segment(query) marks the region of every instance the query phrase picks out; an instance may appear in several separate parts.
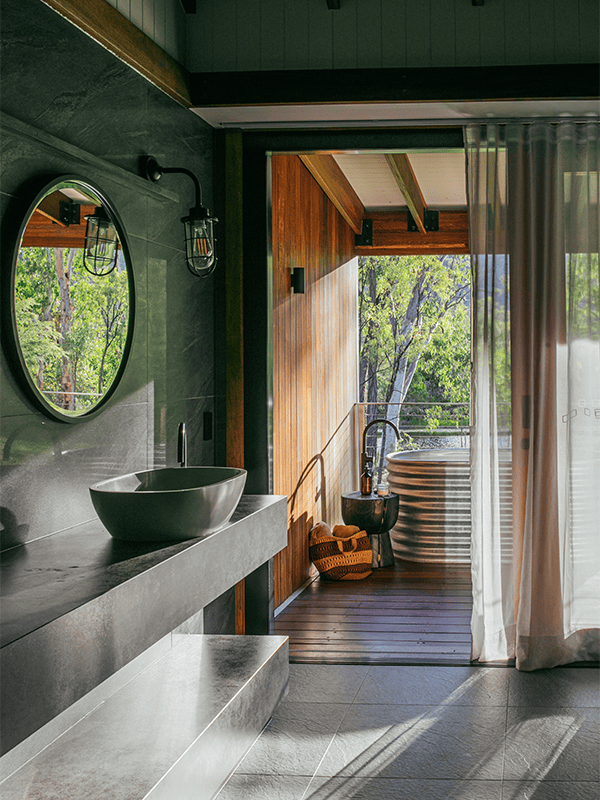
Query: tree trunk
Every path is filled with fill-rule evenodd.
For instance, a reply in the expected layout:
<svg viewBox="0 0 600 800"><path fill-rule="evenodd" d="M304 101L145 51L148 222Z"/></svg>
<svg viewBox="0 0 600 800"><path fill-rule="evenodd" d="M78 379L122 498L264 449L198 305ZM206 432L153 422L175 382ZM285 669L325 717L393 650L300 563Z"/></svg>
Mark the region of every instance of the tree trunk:
<svg viewBox="0 0 600 800"><path fill-rule="evenodd" d="M61 406L66 410L76 410L75 390L71 361L68 354L68 343L72 322L72 305L70 295L70 282L71 272L74 256L74 249L71 247L65 263L63 248L54 248L54 260L55 270L59 286L59 300L58 327L60 335L60 343L64 353L59 383L62 394Z"/></svg>

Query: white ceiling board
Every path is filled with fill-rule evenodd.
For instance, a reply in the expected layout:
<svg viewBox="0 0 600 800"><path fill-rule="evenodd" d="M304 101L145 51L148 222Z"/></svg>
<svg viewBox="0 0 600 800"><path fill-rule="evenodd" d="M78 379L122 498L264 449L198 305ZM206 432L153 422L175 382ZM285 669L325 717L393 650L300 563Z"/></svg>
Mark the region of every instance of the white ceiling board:
<svg viewBox="0 0 600 800"><path fill-rule="evenodd" d="M403 123L417 123L425 120L442 122L447 121L461 122L471 119L589 116L600 116L600 100L594 99L570 101L565 100L438 103L390 103L254 106L198 107L191 109L214 127L236 127L249 128L290 127L373 126Z"/></svg>
<svg viewBox="0 0 600 800"><path fill-rule="evenodd" d="M427 205L432 208L443 209L441 208L454 209L463 208L467 206L466 191L465 164L465 155L461 152L454 153L417 153L409 154L409 159Z"/></svg>
<svg viewBox="0 0 600 800"><path fill-rule="evenodd" d="M409 159L427 206L436 209L453 209L466 208L465 167L465 157L463 152L443 153L409 153ZM391 171L384 154L334 154L335 159L366 209L371 211L391 209L406 206L406 202Z"/></svg>
<svg viewBox="0 0 600 800"><path fill-rule="evenodd" d="M368 210L392 208L406 205L404 198L395 180L384 155L380 154L334 154L335 159L364 206Z"/></svg>

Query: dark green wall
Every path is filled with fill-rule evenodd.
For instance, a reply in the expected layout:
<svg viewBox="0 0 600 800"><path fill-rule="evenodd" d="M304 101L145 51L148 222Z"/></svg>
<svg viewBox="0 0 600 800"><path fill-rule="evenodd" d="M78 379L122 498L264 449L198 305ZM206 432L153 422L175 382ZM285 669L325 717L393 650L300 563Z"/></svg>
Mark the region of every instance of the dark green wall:
<svg viewBox="0 0 600 800"><path fill-rule="evenodd" d="M11 270L11 256L6 224L14 210L33 199L33 189L41 178L76 172L97 184L115 207L125 226L132 254L136 296L135 328L130 358L121 383L105 409L94 419L73 424L54 421L37 412L21 389L3 355L1 371L1 520L4 526L2 547L12 546L73 526L95 516L89 497L88 485L116 474L175 463L175 438L178 421L187 422L190 464L214 464L220 448L204 437L204 413L215 411L214 276L202 280L189 275L183 260L181 219L193 204L193 184L186 176L164 176L157 192L139 180L139 158L150 153L166 166L184 166L199 175L204 191L203 202L212 209L213 134L211 129L38 0L3 0L1 7L2 41L2 109L4 122L1 141L0 213L4 222L1 270Z"/></svg>

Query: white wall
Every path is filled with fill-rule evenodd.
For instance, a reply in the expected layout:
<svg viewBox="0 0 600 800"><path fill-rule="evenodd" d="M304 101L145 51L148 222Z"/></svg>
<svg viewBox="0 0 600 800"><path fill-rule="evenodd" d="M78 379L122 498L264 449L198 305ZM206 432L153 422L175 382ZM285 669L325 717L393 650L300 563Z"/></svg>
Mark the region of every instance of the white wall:
<svg viewBox="0 0 600 800"><path fill-rule="evenodd" d="M186 15L183 10L180 0L106 0L137 27L175 59L181 63L185 62L185 39Z"/></svg>
<svg viewBox="0 0 600 800"><path fill-rule="evenodd" d="M424 67L574 63L599 62L599 0L485 0L484 7L473 7L470 0L341 0L341 10L328 11L326 0L198 0L198 14L187 16L187 49L186 66L193 72L206 71L386 67ZM117 0L118 5L128 5L130 0ZM157 5L160 0L144 0Z"/></svg>

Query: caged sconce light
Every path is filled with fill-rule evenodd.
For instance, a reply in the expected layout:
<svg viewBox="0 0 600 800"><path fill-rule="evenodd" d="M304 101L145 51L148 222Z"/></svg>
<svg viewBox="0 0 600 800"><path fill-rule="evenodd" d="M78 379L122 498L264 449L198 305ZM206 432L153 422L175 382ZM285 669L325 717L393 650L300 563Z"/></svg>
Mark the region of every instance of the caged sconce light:
<svg viewBox="0 0 600 800"><path fill-rule="evenodd" d="M181 173L187 175L193 180L195 188L195 206L189 210L188 216L181 219L184 225L186 261L188 269L194 276L205 277L211 274L216 267L215 242L213 230L213 223L218 222L216 218L210 216L209 210L202 206L200 182L191 171L184 168L169 168L161 167L153 157L146 157L145 162L145 172L148 179L153 182L158 181L163 174L172 173Z"/></svg>
<svg viewBox="0 0 600 800"><path fill-rule="evenodd" d="M83 256L83 263L86 270L96 276L105 276L112 272L116 265L118 252L119 240L117 230L114 222L108 215L106 211L102 206L97 206L93 214L85 215L86 223L86 229Z"/></svg>

